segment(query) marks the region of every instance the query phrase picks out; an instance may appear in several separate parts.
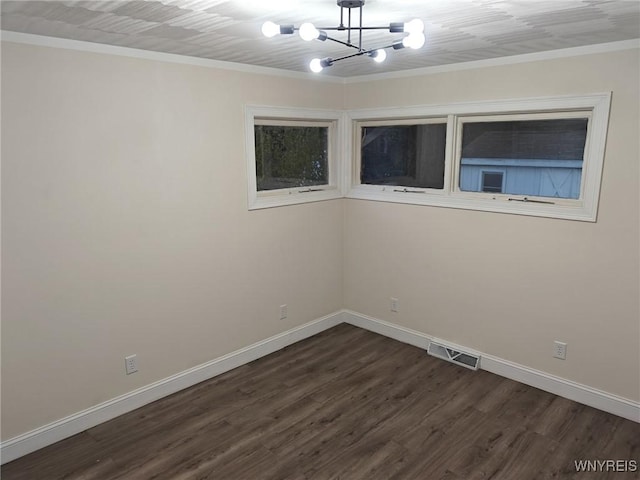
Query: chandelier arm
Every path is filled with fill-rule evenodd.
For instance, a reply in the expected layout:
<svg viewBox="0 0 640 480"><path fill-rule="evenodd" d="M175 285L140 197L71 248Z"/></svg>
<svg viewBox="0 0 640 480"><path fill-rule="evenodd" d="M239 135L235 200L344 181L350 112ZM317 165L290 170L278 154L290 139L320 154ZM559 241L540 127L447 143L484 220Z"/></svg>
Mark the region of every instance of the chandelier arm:
<svg viewBox="0 0 640 480"><path fill-rule="evenodd" d="M389 30L389 26L374 26L372 27L351 27L351 30ZM339 27L317 27L316 26L317 30L333 31L344 31L348 30L347 27L337 26ZM294 27L294 30L299 30L299 27Z"/></svg>
<svg viewBox="0 0 640 480"><path fill-rule="evenodd" d="M362 50L357 53L356 53L333 59L332 58L332 62L336 62L342 60L355 57L369 54L378 50L384 50L388 48L393 48L395 44L364 50Z"/></svg>
<svg viewBox="0 0 640 480"><path fill-rule="evenodd" d="M392 46L388 46L386 47L380 47L367 50L361 50L357 53L356 53L333 59L332 58L332 62L336 62L342 60L355 57L364 55L369 54L375 51L384 49L389 48Z"/></svg>
<svg viewBox="0 0 640 480"><path fill-rule="evenodd" d="M342 41L338 39L332 38L334 37L327 36L326 40L330 40L348 47L353 48L354 48L360 51L361 50L358 46Z"/></svg>
<svg viewBox="0 0 640 480"><path fill-rule="evenodd" d="M392 44L384 46L371 49L366 51L365 53L369 53L374 51L377 50L384 50L389 48L393 48L395 43L399 43L398 42L394 42L394 44Z"/></svg>
<svg viewBox="0 0 640 480"><path fill-rule="evenodd" d="M354 29L365 30L389 30L389 26L388 25L386 26L380 26L358 27L354 27Z"/></svg>
<svg viewBox="0 0 640 480"><path fill-rule="evenodd" d="M333 59L332 60L333 64L334 63L338 61L359 56L361 56L367 53L366 51L359 51L359 52L341 57Z"/></svg>

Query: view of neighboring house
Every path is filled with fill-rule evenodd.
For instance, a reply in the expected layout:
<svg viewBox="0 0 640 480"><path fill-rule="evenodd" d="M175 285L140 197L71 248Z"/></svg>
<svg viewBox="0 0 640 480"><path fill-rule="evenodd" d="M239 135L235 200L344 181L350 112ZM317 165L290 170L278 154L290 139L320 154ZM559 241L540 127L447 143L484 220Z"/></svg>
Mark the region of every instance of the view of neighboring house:
<svg viewBox="0 0 640 480"><path fill-rule="evenodd" d="M582 169L588 120L584 118L577 119L493 122L474 122L464 123L462 154L460 165L460 189L465 191L492 192L510 194L577 199L580 195Z"/></svg>

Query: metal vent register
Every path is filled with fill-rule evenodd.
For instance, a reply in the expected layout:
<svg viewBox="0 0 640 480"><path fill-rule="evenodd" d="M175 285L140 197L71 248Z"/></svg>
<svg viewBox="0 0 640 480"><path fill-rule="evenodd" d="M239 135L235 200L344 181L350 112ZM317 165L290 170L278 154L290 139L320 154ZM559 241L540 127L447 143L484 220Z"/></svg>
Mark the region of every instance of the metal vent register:
<svg viewBox="0 0 640 480"><path fill-rule="evenodd" d="M478 369L481 357L467 352L463 352L434 342L430 342L427 351L428 354L462 366L474 370Z"/></svg>

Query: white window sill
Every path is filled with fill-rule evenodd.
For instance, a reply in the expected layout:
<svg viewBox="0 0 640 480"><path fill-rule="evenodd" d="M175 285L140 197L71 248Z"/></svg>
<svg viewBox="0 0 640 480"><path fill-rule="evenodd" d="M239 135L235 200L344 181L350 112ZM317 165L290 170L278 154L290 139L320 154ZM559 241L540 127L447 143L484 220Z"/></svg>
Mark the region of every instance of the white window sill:
<svg viewBox="0 0 640 480"><path fill-rule="evenodd" d="M521 196L498 195L482 198L482 194L470 194L459 192L448 194L434 190L423 189L423 193L415 193L416 189L407 188L407 192L401 191L405 187L358 185L352 187L345 198L418 205L512 214L592 222L596 222L596 213L594 208L579 200L559 202L554 204L539 203L535 200L544 201L555 201L550 198L531 198L527 201L508 200L510 198L525 199Z"/></svg>
<svg viewBox="0 0 640 480"><path fill-rule="evenodd" d="M275 191L265 194L261 193L251 199L249 206L249 210L253 210L307 203L343 198L343 196L337 188L327 188L317 191L308 191L309 187L300 187L301 192L292 189L287 192Z"/></svg>

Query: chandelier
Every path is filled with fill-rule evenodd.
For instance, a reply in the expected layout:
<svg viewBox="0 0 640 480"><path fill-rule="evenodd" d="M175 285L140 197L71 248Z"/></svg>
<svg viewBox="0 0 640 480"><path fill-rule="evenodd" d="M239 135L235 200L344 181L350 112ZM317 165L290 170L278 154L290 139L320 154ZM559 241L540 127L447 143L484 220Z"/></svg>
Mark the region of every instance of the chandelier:
<svg viewBox="0 0 640 480"><path fill-rule="evenodd" d="M311 23L304 23L298 27L291 25L279 25L270 21L265 22L262 27L262 33L267 37L272 37L279 34L288 35L297 31L303 40L310 41L316 39L320 41L332 41L353 49L355 52L336 58L314 58L309 65L310 70L317 73L339 61L354 57L367 55L380 64L387 58L386 49L398 50L406 47L414 49L420 49L425 44L424 23L419 18L406 23L399 22L391 23L387 26L370 26L366 27L362 25L362 11L366 0L337 0L337 4L340 8L340 24L336 27L316 27ZM409 33L407 35L389 45L370 49L362 46L362 35L364 30L387 30L391 33ZM347 36L346 41L328 36L328 31L346 32ZM355 21L359 15L359 21L358 26L352 25ZM347 25L344 24L345 14L347 8ZM356 13L355 9L359 9Z"/></svg>

